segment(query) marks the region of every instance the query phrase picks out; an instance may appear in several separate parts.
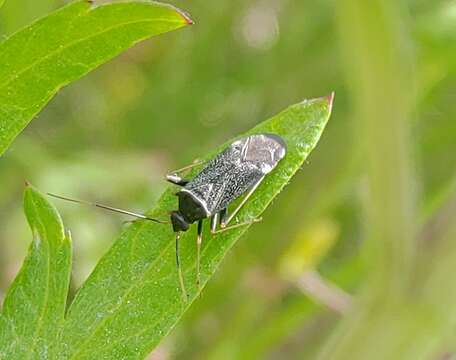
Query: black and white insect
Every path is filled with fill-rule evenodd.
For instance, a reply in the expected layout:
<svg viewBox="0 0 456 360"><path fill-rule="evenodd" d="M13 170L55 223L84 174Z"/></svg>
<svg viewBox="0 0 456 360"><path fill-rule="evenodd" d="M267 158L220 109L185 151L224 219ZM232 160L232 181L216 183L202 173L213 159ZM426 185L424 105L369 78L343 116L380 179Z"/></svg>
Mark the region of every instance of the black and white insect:
<svg viewBox="0 0 456 360"><path fill-rule="evenodd" d="M196 176L191 179L184 178L178 175L202 163L195 163L172 172L166 176L166 180L182 188L176 193L178 200L178 209L170 213L170 218L173 230L176 234L176 260L180 285L184 298L187 298L179 255L179 241L181 233L187 231L192 223L197 222L197 284L200 288L200 254L203 230L203 223L204 219L210 219L210 230L213 234L253 223L261 219L252 219L242 222L231 224L232 221L264 179L277 165L286 153L286 144L282 138L274 134L255 134L235 141L211 160L207 164ZM147 216L116 208L96 203L90 203L53 194L49 195L65 200L93 205L101 208L160 223L168 223ZM246 195L229 215L228 206L243 194Z"/></svg>

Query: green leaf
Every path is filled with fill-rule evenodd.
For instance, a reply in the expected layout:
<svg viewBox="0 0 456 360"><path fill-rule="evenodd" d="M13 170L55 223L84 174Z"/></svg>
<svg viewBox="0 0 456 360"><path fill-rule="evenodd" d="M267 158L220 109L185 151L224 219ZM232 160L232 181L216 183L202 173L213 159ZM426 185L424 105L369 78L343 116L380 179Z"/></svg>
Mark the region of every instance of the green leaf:
<svg viewBox="0 0 456 360"><path fill-rule="evenodd" d="M4 5L5 1L6 0L0 0L0 7L2 7Z"/></svg>
<svg viewBox="0 0 456 360"><path fill-rule="evenodd" d="M181 239L182 263L186 286L191 298L187 303L182 300L175 261L174 236L171 226L139 221L126 228L111 249L101 260L92 274L77 294L68 312L61 340L61 357L67 359L143 359L153 348L173 327L199 293L195 283L195 250L196 230L193 226ZM266 132L279 134L287 142L288 152L277 168L266 178L239 214L239 220L257 217L261 214L301 166L320 138L331 112L332 97L306 101L292 106L278 115L252 129L246 134ZM203 240L201 272L203 284L207 282L231 247L249 227L245 226L215 235L209 235L206 228ZM162 218L171 210L176 208L176 188L171 186L162 196L157 206L150 214ZM222 147L206 157L208 158L220 151Z"/></svg>
<svg viewBox="0 0 456 360"><path fill-rule="evenodd" d="M134 44L149 37L176 29L193 22L180 11L170 6L153 2L137 1L110 3L97 6L85 0L75 2L57 11L16 33L0 44L0 118L0 155L4 152L15 138L61 87L74 81Z"/></svg>
<svg viewBox="0 0 456 360"><path fill-rule="evenodd" d="M182 236L182 260L185 279L190 295L190 302L182 301L175 262L174 237L171 227L144 221L135 223L127 228L78 293L65 318L64 318L71 267L71 240L64 233L64 228L57 212L42 195L30 187L26 187L24 207L34 238L28 255L20 272L7 293L0 319L0 359L91 359L95 358L124 359L142 359L167 334L198 295L198 290L195 285L195 228ZM291 107L275 117L259 125L247 133L271 132L281 135L287 143L288 149L287 155L256 191L240 213L239 219L258 217L301 166L319 139L331 112L332 97L305 101ZM203 285L207 282L227 252L249 226L245 226L210 237L206 230L202 253L202 273ZM176 206L175 188L170 187L163 195L152 215L161 217ZM219 151L222 147L206 157L210 158Z"/></svg>
<svg viewBox="0 0 456 360"><path fill-rule="evenodd" d="M24 206L26 215L33 234L33 240L22 268L7 293L0 318L0 359L35 359L58 358L58 344L56 340L59 330L63 323L71 269L71 241L69 236L65 236L62 222L55 208L47 202L45 198L31 187L25 189Z"/></svg>

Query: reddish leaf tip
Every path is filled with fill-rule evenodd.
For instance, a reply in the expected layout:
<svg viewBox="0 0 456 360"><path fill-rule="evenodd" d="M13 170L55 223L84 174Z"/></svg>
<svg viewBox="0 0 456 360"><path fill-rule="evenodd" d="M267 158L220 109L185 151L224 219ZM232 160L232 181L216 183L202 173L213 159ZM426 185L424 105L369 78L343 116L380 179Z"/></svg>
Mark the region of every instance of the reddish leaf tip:
<svg viewBox="0 0 456 360"><path fill-rule="evenodd" d="M335 96L335 92L334 91L332 92L328 95L323 98L324 99L325 99L329 106L329 110L331 113L332 109Z"/></svg>
<svg viewBox="0 0 456 360"><path fill-rule="evenodd" d="M327 100L328 104L332 105L334 100L335 94L334 90L333 92L330 92L332 93L328 95L324 98Z"/></svg>
<svg viewBox="0 0 456 360"><path fill-rule="evenodd" d="M192 25L194 24L194 21L191 19L189 14L181 10L179 10L179 12L185 21L187 23L185 24Z"/></svg>

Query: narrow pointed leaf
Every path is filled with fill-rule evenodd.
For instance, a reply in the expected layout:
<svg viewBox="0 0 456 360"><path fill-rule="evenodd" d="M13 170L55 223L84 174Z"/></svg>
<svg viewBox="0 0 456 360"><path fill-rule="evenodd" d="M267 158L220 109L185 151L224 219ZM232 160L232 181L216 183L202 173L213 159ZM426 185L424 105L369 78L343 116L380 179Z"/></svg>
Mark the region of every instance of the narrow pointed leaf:
<svg viewBox="0 0 456 360"><path fill-rule="evenodd" d="M7 293L0 316L0 359L58 359L58 344L56 340L64 320L64 316L71 269L71 241L64 233L64 229L60 218L55 208L51 205L37 192L30 186L25 191L24 204L25 212L33 234L33 240L29 248L29 252L19 273Z"/></svg>
<svg viewBox="0 0 456 360"><path fill-rule="evenodd" d="M85 0L74 2L16 33L4 41L0 45L0 155L4 152L15 138L61 87L79 78L134 44L149 37L176 29L191 23L191 20L178 10L170 6L153 2L139 1L108 3L97 6Z"/></svg>
<svg viewBox="0 0 456 360"><path fill-rule="evenodd" d="M70 359L143 359L164 336L169 332L192 302L199 295L195 283L195 248L196 228L192 228L182 236L182 259L185 281L191 299L187 302L182 300L175 261L174 236L170 226L141 221L133 224L126 229L108 253L101 260L92 274L78 293L69 311L64 327L62 342L62 357ZM320 138L331 112L332 98L321 98L300 103L289 108L273 118L262 123L247 133L276 133L283 137L288 147L287 155L273 172L269 174L240 213L239 220L259 217L265 209L299 169ZM227 252L249 227L245 226L212 236L205 232L202 253L202 279L204 284L214 272ZM176 206L175 187L170 187L161 198L151 215L163 218ZM213 156L221 148L206 157Z"/></svg>

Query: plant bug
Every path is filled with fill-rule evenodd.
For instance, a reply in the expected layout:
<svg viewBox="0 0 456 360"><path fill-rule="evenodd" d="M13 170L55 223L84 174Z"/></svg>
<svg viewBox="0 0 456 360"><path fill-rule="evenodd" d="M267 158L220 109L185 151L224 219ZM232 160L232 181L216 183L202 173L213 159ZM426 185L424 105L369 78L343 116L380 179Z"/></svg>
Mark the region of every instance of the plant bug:
<svg viewBox="0 0 456 360"><path fill-rule="evenodd" d="M196 176L191 179L184 178L178 175L202 163L196 163L172 172L166 176L166 180L182 188L176 193L178 200L178 209L170 213L170 218L173 230L176 234L176 262L181 290L185 301L187 297L179 255L179 246L180 234L188 230L191 224L197 222L197 284L200 289L200 253L202 241L203 223L204 219L210 219L210 230L212 234L250 224L262 220L256 219L229 225L264 179L266 175L272 171L286 154L286 144L282 138L274 134L255 134L236 140L211 160L207 164ZM50 196L69 201L91 205L112 211L159 223L168 223L163 221L139 214L105 205L73 199L49 193ZM230 215L228 212L228 206L243 194L246 194Z"/></svg>

